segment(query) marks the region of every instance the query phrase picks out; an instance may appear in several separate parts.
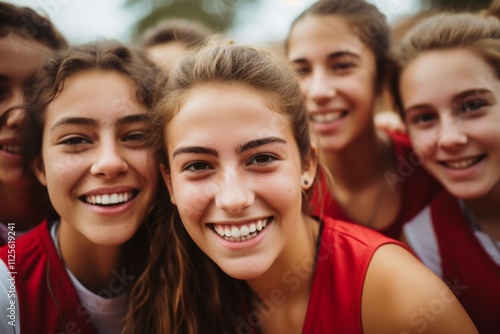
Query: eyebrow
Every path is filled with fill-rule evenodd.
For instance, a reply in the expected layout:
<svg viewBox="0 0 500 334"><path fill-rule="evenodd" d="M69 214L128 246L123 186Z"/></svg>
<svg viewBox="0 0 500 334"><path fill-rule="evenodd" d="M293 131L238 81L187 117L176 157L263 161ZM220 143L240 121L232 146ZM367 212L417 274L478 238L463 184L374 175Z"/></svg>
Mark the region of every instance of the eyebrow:
<svg viewBox="0 0 500 334"><path fill-rule="evenodd" d="M456 104L463 99L472 95L483 95L483 99L485 94L486 95L490 96L491 95L491 91L487 89L473 88L475 89L470 89L453 95L452 99L451 99L453 104ZM423 104L417 104L404 109L404 113L406 114L414 110L424 109L430 106L426 103L421 103Z"/></svg>
<svg viewBox="0 0 500 334"><path fill-rule="evenodd" d="M50 131L54 131L56 128L67 125L74 125L93 126L97 126L98 122L95 119L82 117L65 117L56 122L52 127ZM128 115L118 119L117 124L120 125L141 122L146 122L148 117L147 114L134 114L132 115Z"/></svg>
<svg viewBox="0 0 500 334"><path fill-rule="evenodd" d="M173 152L173 157L174 157L181 154L199 154L210 155L216 157L218 157L218 152L210 148L199 146L187 146L185 147L181 147L177 149Z"/></svg>
<svg viewBox="0 0 500 334"><path fill-rule="evenodd" d="M472 95L482 95L484 99L484 95L491 95L491 91L487 89L475 88L477 89L472 89L461 92L453 96L453 101L461 100Z"/></svg>
<svg viewBox="0 0 500 334"><path fill-rule="evenodd" d="M283 144L287 144L286 140L276 137L267 137L269 138L264 138L250 141L241 145L236 149L236 153L240 154L246 151L265 145L275 143ZM187 146L185 147L181 147L177 149L173 152L173 157L182 154L201 154L210 155L215 157L219 156L217 151L213 149L201 146Z"/></svg>
<svg viewBox="0 0 500 334"><path fill-rule="evenodd" d="M269 137L260 139L250 141L242 145L235 150L239 154L252 149L265 145L275 143L283 144L287 144L286 140L283 139L278 137Z"/></svg>
<svg viewBox="0 0 500 334"><path fill-rule="evenodd" d="M348 56L349 57L353 57L359 60L360 58L360 56L359 55L349 51L336 51L338 52L334 52L327 55L327 59L329 60L333 60L344 57ZM297 63L305 63L309 61L305 58L299 58L297 59L293 59L292 62Z"/></svg>

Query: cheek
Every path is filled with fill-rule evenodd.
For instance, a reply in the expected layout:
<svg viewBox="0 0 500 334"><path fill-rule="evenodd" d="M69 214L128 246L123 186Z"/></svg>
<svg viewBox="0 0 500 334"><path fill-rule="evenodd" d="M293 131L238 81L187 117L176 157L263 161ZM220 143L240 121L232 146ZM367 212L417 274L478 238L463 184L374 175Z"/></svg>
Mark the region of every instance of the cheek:
<svg viewBox="0 0 500 334"><path fill-rule="evenodd" d="M182 219L188 221L195 221L199 220L202 214L206 209L212 197L210 194L214 192L213 184L207 184L200 183L195 185L177 180L173 180L173 193L175 197L179 213Z"/></svg>
<svg viewBox="0 0 500 334"><path fill-rule="evenodd" d="M433 156L436 150L437 140L435 133L428 131L430 132L416 131L412 131L410 128L409 134L413 149L423 164L426 165Z"/></svg>

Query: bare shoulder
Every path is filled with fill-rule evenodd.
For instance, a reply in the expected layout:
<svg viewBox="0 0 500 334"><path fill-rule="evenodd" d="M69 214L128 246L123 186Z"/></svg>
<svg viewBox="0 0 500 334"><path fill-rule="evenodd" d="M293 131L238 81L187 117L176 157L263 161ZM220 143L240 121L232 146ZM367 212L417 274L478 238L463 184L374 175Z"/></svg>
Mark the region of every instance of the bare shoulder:
<svg viewBox="0 0 500 334"><path fill-rule="evenodd" d="M375 253L368 269L363 289L362 302L362 318L364 333L369 334L380 333L478 333L469 317L452 292L444 282L427 268L413 255L404 248L394 244L389 244L379 248Z"/></svg>

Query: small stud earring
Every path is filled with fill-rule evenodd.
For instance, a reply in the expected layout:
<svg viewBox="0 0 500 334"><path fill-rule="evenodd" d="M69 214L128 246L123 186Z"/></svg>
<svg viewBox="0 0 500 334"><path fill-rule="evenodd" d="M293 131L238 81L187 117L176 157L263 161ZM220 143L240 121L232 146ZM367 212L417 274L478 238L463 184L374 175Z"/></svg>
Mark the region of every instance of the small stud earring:
<svg viewBox="0 0 500 334"><path fill-rule="evenodd" d="M306 187L309 183L309 181L307 179L303 181L304 185L306 185Z"/></svg>

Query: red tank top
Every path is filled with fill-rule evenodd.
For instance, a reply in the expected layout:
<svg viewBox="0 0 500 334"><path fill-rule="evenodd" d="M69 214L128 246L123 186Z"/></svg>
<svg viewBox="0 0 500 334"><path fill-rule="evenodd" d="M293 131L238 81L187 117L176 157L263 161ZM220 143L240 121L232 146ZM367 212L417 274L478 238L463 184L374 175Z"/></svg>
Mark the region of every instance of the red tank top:
<svg viewBox="0 0 500 334"><path fill-rule="evenodd" d="M399 242L384 236L379 233L357 225L334 220L330 218L324 218L321 236L317 254L316 271L314 275L312 287L303 330L303 334L310 334L314 333L321 334L327 333L336 334L362 333L361 303L363 288L367 270L374 253L380 246L391 243L403 246Z"/></svg>
<svg viewBox="0 0 500 334"><path fill-rule="evenodd" d="M42 334L79 333L92 334L96 332L88 321L91 317L81 303L64 266L59 257L49 233L49 224L45 221L23 236L16 240L16 268L15 283L19 307L21 333L38 333ZM0 258L7 264L7 247L0 247Z"/></svg>
<svg viewBox="0 0 500 334"><path fill-rule="evenodd" d="M476 237L472 228L466 219L456 199L446 192L441 192L433 201L431 207L431 216L439 248L444 279L455 293L481 334L500 334L500 268L486 252Z"/></svg>

